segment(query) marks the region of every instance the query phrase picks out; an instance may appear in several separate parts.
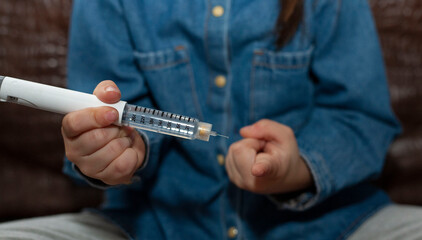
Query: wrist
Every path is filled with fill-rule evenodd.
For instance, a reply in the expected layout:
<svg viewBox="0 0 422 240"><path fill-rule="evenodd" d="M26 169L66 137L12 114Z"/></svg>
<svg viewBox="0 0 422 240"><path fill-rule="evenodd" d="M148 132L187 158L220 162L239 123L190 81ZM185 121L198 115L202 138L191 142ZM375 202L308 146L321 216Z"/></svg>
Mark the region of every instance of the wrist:
<svg viewBox="0 0 422 240"><path fill-rule="evenodd" d="M298 159L288 172L286 176L280 180L280 186L279 190L272 193L273 194L280 194L299 193L307 191L311 189L315 189L314 181L309 168L306 163L304 159L299 155Z"/></svg>
<svg viewBox="0 0 422 240"><path fill-rule="evenodd" d="M299 156L299 159L298 164L299 162L297 177L298 175L298 190L302 190L311 188L315 188L314 183L314 181L310 170L304 159L303 160L302 156Z"/></svg>

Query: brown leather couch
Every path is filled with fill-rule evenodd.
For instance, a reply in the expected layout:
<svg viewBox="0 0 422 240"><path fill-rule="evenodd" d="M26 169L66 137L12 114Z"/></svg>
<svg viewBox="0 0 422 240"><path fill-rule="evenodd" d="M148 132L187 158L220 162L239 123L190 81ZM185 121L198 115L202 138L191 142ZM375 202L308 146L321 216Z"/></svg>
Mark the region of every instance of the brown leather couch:
<svg viewBox="0 0 422 240"><path fill-rule="evenodd" d="M77 186L61 172L63 161L64 148L60 133L60 129L62 116L17 105L0 103L0 220L52 214L63 212L75 211L85 206L94 206L99 204L101 200L101 192L91 188ZM71 1L67 0L42 1L34 0L28 1L0 0L0 75L12 76L62 87L66 86L66 61L68 28L71 9Z"/></svg>
<svg viewBox="0 0 422 240"><path fill-rule="evenodd" d="M61 116L16 105L1 103L0 108L0 221L11 219L66 212L77 211L83 207L99 205L101 199L101 192L95 189L77 186L61 172L64 151L60 131ZM371 4L377 24L387 67L393 107L403 126L403 133L391 146L382 176L378 182L396 202L422 205L422 83L417 81L422 81L422 2L413 0L392 1L372 0ZM67 39L71 4L71 0L35 1L0 0L0 75L13 76L58 86L66 86L66 63Z"/></svg>
<svg viewBox="0 0 422 240"><path fill-rule="evenodd" d="M379 33L384 55L387 71L393 108L403 127L403 131L390 148L382 176L379 182L387 191L393 200L400 203L404 203L422 205L422 1L410 0L391 1L379 0L371 0L371 4Z"/></svg>

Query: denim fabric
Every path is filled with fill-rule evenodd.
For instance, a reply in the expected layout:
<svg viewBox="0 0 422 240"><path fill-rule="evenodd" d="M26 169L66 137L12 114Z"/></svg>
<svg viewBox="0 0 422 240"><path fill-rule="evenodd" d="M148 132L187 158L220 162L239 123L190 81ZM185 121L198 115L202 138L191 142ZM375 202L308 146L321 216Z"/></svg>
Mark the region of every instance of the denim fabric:
<svg viewBox="0 0 422 240"><path fill-rule="evenodd" d="M185 140L147 132L149 155L148 164L136 173L141 180L130 185L107 188L105 201L99 211L122 227L131 237L140 239L228 239L227 230L234 225L238 230L237 239L345 239L368 217L389 202L388 196L368 183L380 174L387 148L400 128L391 110L382 57L370 10L366 0L306 0L304 21L291 42L281 49L275 47L274 25L279 12L278 0L142 0L75 0L71 27L68 82L70 88L90 92L103 79L113 79L122 90L122 98L131 103L194 117L213 124L213 129L231 138L214 138L207 142ZM296 135L301 155L306 161L314 178L316 191L308 192L281 201L271 196L259 195L241 190L229 182L224 166L218 164L217 155L227 153L230 144L241 139L238 129L264 118L271 119L291 127ZM65 171L79 180L85 179L66 160ZM225 9L222 17L214 17L211 9L220 4ZM216 86L214 78L221 75L228 79L224 87Z"/></svg>

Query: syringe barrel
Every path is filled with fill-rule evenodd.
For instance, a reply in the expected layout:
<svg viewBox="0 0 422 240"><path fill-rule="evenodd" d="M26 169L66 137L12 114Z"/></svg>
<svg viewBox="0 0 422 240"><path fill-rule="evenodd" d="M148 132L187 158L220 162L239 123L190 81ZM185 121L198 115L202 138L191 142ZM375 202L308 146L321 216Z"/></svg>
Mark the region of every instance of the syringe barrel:
<svg viewBox="0 0 422 240"><path fill-rule="evenodd" d="M126 104L125 100L114 104L107 104L102 102L94 95L71 90L38 83L32 82L10 77L4 77L1 82L0 89L0 101L10 102L48 111L63 114L83 109L92 107L109 106L115 108L119 113L119 120L115 123L120 126L124 108Z"/></svg>
<svg viewBox="0 0 422 240"><path fill-rule="evenodd" d="M122 121L122 125L125 125L140 129L151 131L178 137L192 140L197 139L205 141L209 141L209 135L212 125L207 123L200 122L198 119L181 115L148 108L127 104L125 107Z"/></svg>

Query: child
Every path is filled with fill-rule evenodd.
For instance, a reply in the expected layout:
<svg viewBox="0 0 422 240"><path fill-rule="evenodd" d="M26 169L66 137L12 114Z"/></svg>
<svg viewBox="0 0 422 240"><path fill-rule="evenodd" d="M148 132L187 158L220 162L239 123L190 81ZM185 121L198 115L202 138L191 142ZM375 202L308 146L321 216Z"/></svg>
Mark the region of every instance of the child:
<svg viewBox="0 0 422 240"><path fill-rule="evenodd" d="M187 140L111 125L119 116L114 109L107 107L77 111L65 116L62 129L67 159L64 171L75 178L105 190L105 200L100 209L82 213L34 220L42 227L53 221L55 226L43 234L54 236L62 225L67 236L75 236L79 239L89 238L184 239L343 239L353 234L366 219L370 218L353 238L374 238L373 226L397 211L411 211L420 220L420 211L390 204L386 194L369 183L380 173L387 148L400 127L391 111L381 52L369 7L365 0L282 0L199 1L163 0L145 1L75 0L70 41L68 82L71 89L94 92L101 101L112 103L123 99L135 104L194 117L213 124L213 128L230 138L215 138L207 142ZM114 79L99 83L98 79Z"/></svg>

